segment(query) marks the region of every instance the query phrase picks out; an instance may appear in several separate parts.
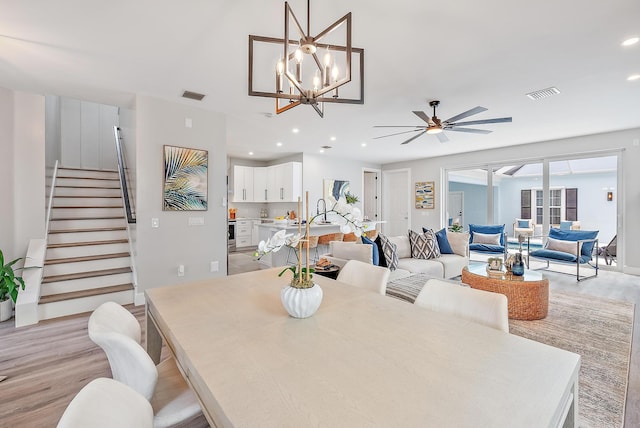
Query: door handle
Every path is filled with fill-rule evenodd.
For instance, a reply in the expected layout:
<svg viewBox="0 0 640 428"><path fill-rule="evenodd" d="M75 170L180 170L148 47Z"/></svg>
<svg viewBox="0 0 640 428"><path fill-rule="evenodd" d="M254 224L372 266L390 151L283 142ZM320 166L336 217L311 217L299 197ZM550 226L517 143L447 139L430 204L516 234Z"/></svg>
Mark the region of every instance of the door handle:
<svg viewBox="0 0 640 428"><path fill-rule="evenodd" d="M267 201L267 189L265 189L264 192L264 200Z"/></svg>

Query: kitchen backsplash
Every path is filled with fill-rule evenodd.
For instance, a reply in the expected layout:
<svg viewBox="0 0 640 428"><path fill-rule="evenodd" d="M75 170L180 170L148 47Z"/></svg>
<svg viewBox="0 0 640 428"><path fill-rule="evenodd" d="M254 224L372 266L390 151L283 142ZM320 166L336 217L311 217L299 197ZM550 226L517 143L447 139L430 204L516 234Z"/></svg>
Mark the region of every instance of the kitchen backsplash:
<svg viewBox="0 0 640 428"><path fill-rule="evenodd" d="M236 208L236 218L261 218L261 210L266 208L267 214L267 218L274 218L277 216L283 216L287 214L287 212L293 210L297 212L297 203L269 203L265 204L253 203L234 203L230 202L228 208ZM310 207L311 210L310 215L315 214L315 207Z"/></svg>

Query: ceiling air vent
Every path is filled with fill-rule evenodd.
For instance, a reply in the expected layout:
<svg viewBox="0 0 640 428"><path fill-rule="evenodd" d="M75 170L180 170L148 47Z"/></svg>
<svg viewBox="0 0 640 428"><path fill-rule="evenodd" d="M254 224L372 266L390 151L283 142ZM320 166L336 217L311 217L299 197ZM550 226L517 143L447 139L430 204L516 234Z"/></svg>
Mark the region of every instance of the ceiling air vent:
<svg viewBox="0 0 640 428"><path fill-rule="evenodd" d="M558 94L561 92L555 87L552 87L544 89L535 91L526 94L526 96L533 100L537 100L553 96Z"/></svg>
<svg viewBox="0 0 640 428"><path fill-rule="evenodd" d="M190 91L184 91L182 95L182 97L194 100L201 101L205 96L206 95Z"/></svg>

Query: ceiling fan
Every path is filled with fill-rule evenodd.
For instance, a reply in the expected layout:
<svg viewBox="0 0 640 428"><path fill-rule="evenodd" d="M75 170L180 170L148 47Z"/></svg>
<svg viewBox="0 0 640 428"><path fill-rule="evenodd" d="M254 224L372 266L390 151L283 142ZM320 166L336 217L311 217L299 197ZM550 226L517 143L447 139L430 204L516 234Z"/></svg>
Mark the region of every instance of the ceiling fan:
<svg viewBox="0 0 640 428"><path fill-rule="evenodd" d="M513 118L509 117L461 122L456 121L482 112L487 110L486 108L479 106L442 121L436 116L436 109L440 102L436 100L428 102L433 109L433 116L430 118L424 111L413 111L413 113L427 123L427 126L423 125L407 126L373 126L376 128L415 128L415 129L377 137L373 137L376 139L408 133L420 132L400 144L407 144L426 133L436 135L440 142L446 142L450 140L443 134L443 130L481 134L487 134L493 131L474 128L462 128L462 126L496 123L511 122Z"/></svg>

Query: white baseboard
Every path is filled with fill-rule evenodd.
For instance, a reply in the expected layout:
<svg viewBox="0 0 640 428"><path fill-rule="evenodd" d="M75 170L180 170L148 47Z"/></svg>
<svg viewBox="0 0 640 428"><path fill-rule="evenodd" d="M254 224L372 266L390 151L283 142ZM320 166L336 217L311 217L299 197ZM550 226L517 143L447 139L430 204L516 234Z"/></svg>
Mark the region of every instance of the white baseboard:
<svg viewBox="0 0 640 428"><path fill-rule="evenodd" d="M136 306L145 305L146 301L144 294L144 292L141 293L136 291L134 295L134 305Z"/></svg>
<svg viewBox="0 0 640 428"><path fill-rule="evenodd" d="M623 273L627 274L636 275L640 276L640 267L623 266Z"/></svg>

